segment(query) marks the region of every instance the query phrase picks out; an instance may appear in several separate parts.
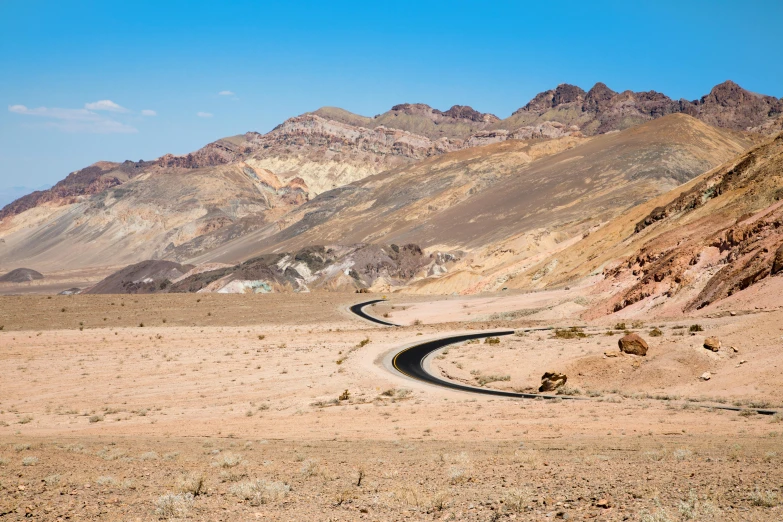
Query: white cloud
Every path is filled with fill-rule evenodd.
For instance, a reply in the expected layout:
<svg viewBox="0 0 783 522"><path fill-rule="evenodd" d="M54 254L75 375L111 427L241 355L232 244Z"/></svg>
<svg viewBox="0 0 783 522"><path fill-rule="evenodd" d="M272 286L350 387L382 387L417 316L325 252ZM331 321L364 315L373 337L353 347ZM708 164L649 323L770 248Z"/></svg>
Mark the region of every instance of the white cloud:
<svg viewBox="0 0 783 522"><path fill-rule="evenodd" d="M50 108L45 107L29 108L23 105L12 105L8 107L9 112L22 115L36 117L47 120L41 126L71 133L111 134L116 133L137 133L137 129L131 126L111 119L86 109Z"/></svg>
<svg viewBox="0 0 783 522"><path fill-rule="evenodd" d="M231 91L227 90L224 90L220 92L219 91L218 95L223 96L235 96L235 93Z"/></svg>
<svg viewBox="0 0 783 522"><path fill-rule="evenodd" d="M157 116L157 115L156 111L147 109L145 109L141 111L141 114L144 116Z"/></svg>
<svg viewBox="0 0 783 522"><path fill-rule="evenodd" d="M213 114L208 112L200 112L202 111L198 112L197 111L196 115L201 118L209 118L213 117Z"/></svg>
<svg viewBox="0 0 783 522"><path fill-rule="evenodd" d="M85 109L96 111L121 112L129 112L128 110L121 106L110 100L100 100L95 102L85 104Z"/></svg>

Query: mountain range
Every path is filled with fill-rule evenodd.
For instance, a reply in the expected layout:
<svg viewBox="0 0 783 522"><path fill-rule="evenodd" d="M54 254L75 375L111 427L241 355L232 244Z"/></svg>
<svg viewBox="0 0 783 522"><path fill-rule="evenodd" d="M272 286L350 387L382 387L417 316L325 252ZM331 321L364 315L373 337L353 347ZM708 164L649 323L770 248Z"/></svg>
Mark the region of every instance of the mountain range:
<svg viewBox="0 0 783 522"><path fill-rule="evenodd" d="M51 188L23 196L0 210L0 270L28 267L45 273L72 269L117 267L152 259L168 260L189 267L218 262L224 278L227 268L267 254L263 266L293 266L285 258L319 245L336 245L343 250L322 251L319 269L341 263L358 275L335 286L332 276L316 277L276 274L275 285L300 290L314 283L332 287L401 286L407 291L470 293L504 287L539 288L585 277L629 252L629 247L606 249L607 235L617 221L647 209L630 230L623 220L622 234L646 236L681 213L683 202L647 208L750 150L767 150L769 139L783 129L783 100L750 92L727 80L696 101L674 100L658 92L615 92L600 82L587 91L567 83L539 94L505 120L458 104L443 112L423 104L401 104L372 118L328 106L287 120L266 134L253 132L221 139L185 156L165 155L153 161L99 162L72 173ZM428 256L406 280L397 269L389 277L355 264L357 259L396 260L389 244L422 247ZM614 313L656 294L639 281L610 307ZM590 260L570 254L577 244L595 247L596 238L603 238L601 250ZM660 258L674 247L668 244L652 255L639 243L636 256ZM366 244L386 245L386 254L364 254ZM628 267L655 280L667 277ZM725 298L730 289L711 291ZM621 264L610 277L622 277Z"/></svg>

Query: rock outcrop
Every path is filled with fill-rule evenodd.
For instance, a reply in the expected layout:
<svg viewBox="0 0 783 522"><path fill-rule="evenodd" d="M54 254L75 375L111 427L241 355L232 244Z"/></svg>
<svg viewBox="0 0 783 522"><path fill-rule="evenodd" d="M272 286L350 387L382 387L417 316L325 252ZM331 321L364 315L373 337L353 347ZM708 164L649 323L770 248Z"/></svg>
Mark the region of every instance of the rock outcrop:
<svg viewBox="0 0 783 522"><path fill-rule="evenodd" d="M567 381L567 377L565 374L554 372L546 372L542 377L541 384L539 388L539 392L549 392L554 391L563 386Z"/></svg>
<svg viewBox="0 0 783 522"><path fill-rule="evenodd" d="M712 351L713 352L718 352L721 348L721 342L718 338L713 336L714 337L707 337L704 342L703 345L704 348Z"/></svg>
<svg viewBox="0 0 783 522"><path fill-rule="evenodd" d="M646 341L637 334L633 333L630 333L619 339L618 344L621 351L628 354L642 356L646 356L649 347Z"/></svg>

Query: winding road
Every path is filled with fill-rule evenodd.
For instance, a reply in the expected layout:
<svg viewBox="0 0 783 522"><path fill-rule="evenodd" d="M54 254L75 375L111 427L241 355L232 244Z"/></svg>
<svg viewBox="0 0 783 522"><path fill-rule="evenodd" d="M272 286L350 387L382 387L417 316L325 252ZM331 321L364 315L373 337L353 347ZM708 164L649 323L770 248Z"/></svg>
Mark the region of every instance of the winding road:
<svg viewBox="0 0 783 522"><path fill-rule="evenodd" d="M429 373L425 368L426 359L434 352L448 345L475 339L503 336L514 334L514 330L504 330L487 332L463 334L422 342L403 349L394 355L391 361L391 366L398 372L408 377L434 385L446 388L480 394L514 398L538 399L591 400L585 397L579 397L564 395L550 395L534 393L522 393L469 386L439 378ZM382 299L376 299L352 305L349 309L352 313L364 319L380 325L396 327L401 326L374 317L364 312L363 308L376 303L386 301ZM765 415L776 415L777 410L754 408L745 408L721 405L697 405L706 408L733 411L741 411L748 410Z"/></svg>
<svg viewBox="0 0 783 522"><path fill-rule="evenodd" d="M428 356L434 352L449 345L470 340L514 334L514 330L503 330L477 333L463 334L422 342L406 348L395 354L392 359L391 364L394 369L407 377L445 388L488 395L516 398L568 399L573 400L584 399L580 397L511 392L507 391L469 386L442 379L430 374L425 368L425 362ZM376 303L384 301L382 298L353 305L349 308L351 312L364 319L379 324L389 326L401 326L378 319L364 312L363 308Z"/></svg>

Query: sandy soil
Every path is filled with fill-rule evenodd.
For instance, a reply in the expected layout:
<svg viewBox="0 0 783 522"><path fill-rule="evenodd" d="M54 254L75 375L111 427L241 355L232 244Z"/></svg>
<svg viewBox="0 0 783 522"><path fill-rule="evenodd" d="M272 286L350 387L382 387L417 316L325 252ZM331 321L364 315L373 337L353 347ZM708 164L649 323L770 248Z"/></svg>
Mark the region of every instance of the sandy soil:
<svg viewBox="0 0 783 522"><path fill-rule="evenodd" d="M431 387L388 372L381 364L382 357L402 345L451 333L508 324L483 321L381 328L352 317L344 309L363 297L350 294L248 296L213 295L0 297L0 391L0 512L6 519L69 520L496 520L774 520L782 518L781 418L710 410L711 401L779 404L780 311L698 319L705 331L677 336L693 320L662 324L663 337L650 338L649 357L603 357L603 351L616 350L617 336L605 336L605 327L587 326L588 338L552 339L550 331L503 338L499 345L473 344L449 348L432 366L475 383L475 374L508 374L510 379L485 385L523 389L536 386L543 370L566 370L571 389L580 389L583 402L500 399ZM415 303L420 316L447 317L451 299L429 302L395 295L391 303L372 308L373 313ZM698 346L705 334L721 336L725 349L715 355ZM708 383L697 379L706 367L715 374Z"/></svg>

